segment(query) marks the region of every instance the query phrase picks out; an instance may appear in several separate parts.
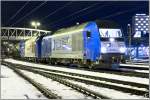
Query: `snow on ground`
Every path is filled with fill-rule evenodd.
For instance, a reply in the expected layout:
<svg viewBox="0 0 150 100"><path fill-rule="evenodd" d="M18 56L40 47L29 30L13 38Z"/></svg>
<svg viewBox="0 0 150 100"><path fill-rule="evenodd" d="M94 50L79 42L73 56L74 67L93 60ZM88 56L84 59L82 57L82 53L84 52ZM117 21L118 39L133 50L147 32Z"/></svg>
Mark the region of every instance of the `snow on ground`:
<svg viewBox="0 0 150 100"><path fill-rule="evenodd" d="M11 59L5 59L5 61L14 63L19 64L20 64L36 67L45 68L55 70L59 70L67 72L70 71L68 72L78 73L86 75L97 76L107 78L119 80L126 81L134 82L138 83L147 84L149 85L149 79L145 78L134 77L128 76L119 75L106 73L97 72L87 71L77 69L73 69L58 67L53 66L49 65L45 65L32 63L22 61L16 60L9 58Z"/></svg>
<svg viewBox="0 0 150 100"><path fill-rule="evenodd" d="M130 63L132 62L128 62L125 64L129 64L140 65L144 65L149 66L149 62L145 63L141 63L140 61L140 63L134 62Z"/></svg>
<svg viewBox="0 0 150 100"><path fill-rule="evenodd" d="M136 72L147 73L149 73L149 69L148 71L146 70L133 70Z"/></svg>
<svg viewBox="0 0 150 100"><path fill-rule="evenodd" d="M16 74L10 69L5 66L1 65L1 76L0 74L1 82L1 99L48 99L42 95L38 90L25 80L20 77Z"/></svg>
<svg viewBox="0 0 150 100"><path fill-rule="evenodd" d="M105 88L101 87L97 87L93 85L88 85L84 83L74 81L70 80L67 81L74 83L75 84L77 84L81 86L92 90L99 93L104 95L110 98L115 99L147 99L142 96L132 95L130 93L126 93L112 89Z"/></svg>
<svg viewBox="0 0 150 100"><path fill-rule="evenodd" d="M130 61L125 61L128 63L141 64L148 65L149 63L149 59L133 59Z"/></svg>
<svg viewBox="0 0 150 100"><path fill-rule="evenodd" d="M140 64L142 65L137 65L133 63L134 64L119 64L120 66L124 66L131 67L129 66L134 67L140 67L149 68L149 65L144 65Z"/></svg>
<svg viewBox="0 0 150 100"><path fill-rule="evenodd" d="M38 74L34 74L34 73L22 70L21 71L26 75L31 76L33 76L29 78L31 78L35 80L35 81L40 83L44 86L50 90L54 93L57 94L57 95L62 97L62 99L92 99L91 97L84 95L83 94L78 92L79 91L74 90L71 88L59 83L60 82L53 81L53 80L42 76Z"/></svg>
<svg viewBox="0 0 150 100"><path fill-rule="evenodd" d="M133 70L136 72L144 73L148 73L149 75L149 70Z"/></svg>
<svg viewBox="0 0 150 100"><path fill-rule="evenodd" d="M149 73L149 70L140 70L134 69L122 68L118 68L125 71L132 71L142 73Z"/></svg>
<svg viewBox="0 0 150 100"><path fill-rule="evenodd" d="M120 84L114 83L111 82L98 80L87 78L76 76L72 76L60 73L52 72L50 73L52 73L60 75L67 76L65 77L69 76L73 78L77 78L81 79L86 80L97 82L104 83L105 84L119 86L124 87L131 88L139 90L147 91L147 89L143 88L139 88L132 86ZM49 71L45 71L43 72L47 72Z"/></svg>

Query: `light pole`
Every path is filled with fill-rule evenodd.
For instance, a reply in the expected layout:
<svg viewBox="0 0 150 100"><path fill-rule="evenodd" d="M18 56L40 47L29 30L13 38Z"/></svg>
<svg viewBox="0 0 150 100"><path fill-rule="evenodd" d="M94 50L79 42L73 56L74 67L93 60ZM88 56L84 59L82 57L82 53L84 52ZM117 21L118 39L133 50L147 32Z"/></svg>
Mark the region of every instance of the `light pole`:
<svg viewBox="0 0 150 100"><path fill-rule="evenodd" d="M32 24L30 25L32 25L36 30L39 25L40 27L40 22L36 22L34 21L30 23Z"/></svg>
<svg viewBox="0 0 150 100"><path fill-rule="evenodd" d="M128 29L127 27L128 30L129 38L129 59L131 63L131 25L129 24L127 25Z"/></svg>

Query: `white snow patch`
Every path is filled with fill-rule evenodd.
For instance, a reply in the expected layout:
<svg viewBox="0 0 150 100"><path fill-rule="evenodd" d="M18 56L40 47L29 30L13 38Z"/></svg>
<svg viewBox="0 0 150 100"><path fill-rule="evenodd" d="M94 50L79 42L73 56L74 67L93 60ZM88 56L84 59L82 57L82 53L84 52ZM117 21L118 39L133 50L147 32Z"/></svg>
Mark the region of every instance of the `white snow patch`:
<svg viewBox="0 0 150 100"><path fill-rule="evenodd" d="M16 74L10 69L5 66L1 65L1 76L0 74L1 78L1 99L48 99L44 96L42 95L44 94L42 94L34 87L29 83L20 77Z"/></svg>
<svg viewBox="0 0 150 100"><path fill-rule="evenodd" d="M71 88L59 83L60 82L53 81L53 80L42 76L38 74L34 74L34 73L22 70L21 70L24 74L30 76L30 78L34 79L37 83L38 82L50 90L54 93L57 94L57 95L62 97L62 99L92 99L91 97L84 95L83 94L78 92L79 91L74 90Z"/></svg>
<svg viewBox="0 0 150 100"><path fill-rule="evenodd" d="M133 69L123 68L119 68L120 70L125 71L131 71L135 72L144 73L146 74L147 72L149 75L149 70L143 70Z"/></svg>
<svg viewBox="0 0 150 100"><path fill-rule="evenodd" d="M140 67L149 68L149 65L142 65L130 64L118 64L121 66L126 66L131 67L129 66L136 67Z"/></svg>

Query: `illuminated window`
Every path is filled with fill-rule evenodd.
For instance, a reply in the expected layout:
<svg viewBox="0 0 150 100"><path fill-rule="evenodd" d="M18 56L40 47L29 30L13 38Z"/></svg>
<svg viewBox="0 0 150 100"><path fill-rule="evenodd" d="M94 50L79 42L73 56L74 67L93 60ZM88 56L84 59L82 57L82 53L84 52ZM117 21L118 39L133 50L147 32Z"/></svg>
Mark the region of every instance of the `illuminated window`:
<svg viewBox="0 0 150 100"><path fill-rule="evenodd" d="M141 23L141 21L138 21L138 23Z"/></svg>
<svg viewBox="0 0 150 100"><path fill-rule="evenodd" d="M145 24L148 25L148 24L149 23Z"/></svg>
<svg viewBox="0 0 150 100"><path fill-rule="evenodd" d="M140 29L143 30L143 28Z"/></svg>
<svg viewBox="0 0 150 100"><path fill-rule="evenodd" d="M140 24L143 25L143 24L144 23Z"/></svg>
<svg viewBox="0 0 150 100"><path fill-rule="evenodd" d="M141 26L138 26L138 28L141 28Z"/></svg>
<svg viewBox="0 0 150 100"><path fill-rule="evenodd" d="M137 23L134 25L139 25Z"/></svg>
<svg viewBox="0 0 150 100"><path fill-rule="evenodd" d="M139 20L137 17L135 20Z"/></svg>
<svg viewBox="0 0 150 100"><path fill-rule="evenodd" d="M140 19L143 20L143 18Z"/></svg>
<svg viewBox="0 0 150 100"><path fill-rule="evenodd" d="M146 28L146 26L142 26L145 28Z"/></svg>
<svg viewBox="0 0 150 100"><path fill-rule="evenodd" d="M148 30L148 28L145 29Z"/></svg>
<svg viewBox="0 0 150 100"><path fill-rule="evenodd" d="M137 31L134 36L135 37L141 37L141 31Z"/></svg>
<svg viewBox="0 0 150 100"><path fill-rule="evenodd" d="M146 23L146 21L143 21L143 23Z"/></svg>
<svg viewBox="0 0 150 100"><path fill-rule="evenodd" d="M145 19L148 20L148 18Z"/></svg>
<svg viewBox="0 0 150 100"><path fill-rule="evenodd" d="M138 30L138 28L135 29Z"/></svg>

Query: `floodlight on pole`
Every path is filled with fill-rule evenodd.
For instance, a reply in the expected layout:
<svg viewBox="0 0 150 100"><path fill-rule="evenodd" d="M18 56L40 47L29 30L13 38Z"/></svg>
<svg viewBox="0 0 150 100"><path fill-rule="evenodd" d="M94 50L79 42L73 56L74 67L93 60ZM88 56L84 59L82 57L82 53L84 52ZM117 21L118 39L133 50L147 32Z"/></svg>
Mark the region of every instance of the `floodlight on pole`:
<svg viewBox="0 0 150 100"><path fill-rule="evenodd" d="M40 24L41 23L37 22L37 26L40 26Z"/></svg>
<svg viewBox="0 0 150 100"><path fill-rule="evenodd" d="M76 22L76 25L79 25L79 22Z"/></svg>
<svg viewBox="0 0 150 100"><path fill-rule="evenodd" d="M39 25L40 27L40 22L38 22L32 21L31 24L36 30Z"/></svg>

